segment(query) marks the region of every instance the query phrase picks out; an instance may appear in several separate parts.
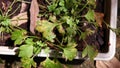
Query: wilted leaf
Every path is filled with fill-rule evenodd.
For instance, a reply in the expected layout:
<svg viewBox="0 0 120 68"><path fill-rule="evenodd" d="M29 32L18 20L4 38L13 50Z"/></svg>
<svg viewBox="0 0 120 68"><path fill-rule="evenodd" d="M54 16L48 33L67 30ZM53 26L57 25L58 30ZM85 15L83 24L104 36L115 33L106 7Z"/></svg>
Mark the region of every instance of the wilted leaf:
<svg viewBox="0 0 120 68"><path fill-rule="evenodd" d="M27 14L27 12L23 12L25 13L21 13L16 16L15 16L10 20L13 22L10 22L12 26L20 26L22 24L26 23L28 19Z"/></svg>
<svg viewBox="0 0 120 68"><path fill-rule="evenodd" d="M33 46L29 45L22 45L21 47L20 45L19 51L20 49L19 56L20 57L31 57L33 54Z"/></svg>
<svg viewBox="0 0 120 68"><path fill-rule="evenodd" d="M91 60L93 60L97 55L98 53L99 52L92 47L93 46L87 45L85 49L84 49L82 53L82 57L88 56L90 59Z"/></svg>
<svg viewBox="0 0 120 68"><path fill-rule="evenodd" d="M95 14L94 16L94 10L89 9L89 10L85 16L85 18L89 21L87 22L95 21L95 16L94 18Z"/></svg>
<svg viewBox="0 0 120 68"><path fill-rule="evenodd" d="M39 13L39 7L37 1L38 0L32 0L30 8L30 31L34 34L35 33L34 30L35 29L37 20L38 20L37 17Z"/></svg>
<svg viewBox="0 0 120 68"><path fill-rule="evenodd" d="M100 27L102 27L103 19L104 18L104 14L99 12L95 12L95 19L97 23L98 23Z"/></svg>
<svg viewBox="0 0 120 68"><path fill-rule="evenodd" d="M39 23L41 24L37 26L36 29L38 32L42 32L43 36L43 37L52 42L54 42L54 40L53 40L56 36L53 32L54 27L55 29L56 24L54 23L48 22L47 20L43 20Z"/></svg>

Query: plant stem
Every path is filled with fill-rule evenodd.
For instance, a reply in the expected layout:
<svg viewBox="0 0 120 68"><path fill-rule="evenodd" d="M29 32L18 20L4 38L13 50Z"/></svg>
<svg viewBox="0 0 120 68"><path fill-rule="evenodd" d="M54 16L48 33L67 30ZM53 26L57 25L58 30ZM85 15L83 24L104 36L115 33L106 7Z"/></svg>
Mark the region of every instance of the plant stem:
<svg viewBox="0 0 120 68"><path fill-rule="evenodd" d="M20 7L20 4L15 11L8 15L9 17L15 13Z"/></svg>
<svg viewBox="0 0 120 68"><path fill-rule="evenodd" d="M17 0L14 0L10 6L8 7L8 11L6 12L6 16L8 16L8 13L13 9L11 9L13 5L16 1Z"/></svg>
<svg viewBox="0 0 120 68"><path fill-rule="evenodd" d="M85 7L89 4L87 3L86 3L79 12L83 11L85 9L83 8L87 8Z"/></svg>

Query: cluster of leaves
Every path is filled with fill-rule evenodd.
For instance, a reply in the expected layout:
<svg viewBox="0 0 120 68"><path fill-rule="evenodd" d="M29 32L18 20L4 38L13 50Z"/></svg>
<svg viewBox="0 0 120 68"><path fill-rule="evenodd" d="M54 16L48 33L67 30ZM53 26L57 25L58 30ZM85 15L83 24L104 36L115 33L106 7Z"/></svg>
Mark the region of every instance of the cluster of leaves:
<svg viewBox="0 0 120 68"><path fill-rule="evenodd" d="M80 28L81 26L78 25L83 24L85 23L81 22L81 19L87 19L83 22L93 23L93 25L95 21L94 16L94 9L90 7L96 6L95 5L95 1L93 0L88 0L84 1L82 0L54 0L50 1L48 0L49 3L46 8L48 9L43 13L40 12L40 17L46 19L42 19L37 22L36 30L41 34L43 35L41 36L29 36L29 34L26 30L22 29L14 29L12 33L11 34L11 39L14 40L14 44L16 45L20 45L19 50L18 56L21 57L22 66L25 68L36 67L36 62L35 64L34 57L36 56L40 53L43 48L47 54L50 52L50 47L48 46L55 47L53 48L57 49L57 54L60 52L62 52L62 56L67 60L68 60L72 61L76 56L78 51L77 50L76 46L78 45L77 42L77 40L75 40L76 35L79 35L80 39L81 40L85 40L86 37L91 34L94 33L92 30L88 29L84 31L81 31ZM57 60L52 60L48 57L40 64L45 68L63 68L61 63ZM84 49L82 54L83 56L84 57L88 55L89 58L93 60L93 59L97 54L96 50L90 45L86 44L86 48ZM86 13L83 15L79 15L82 14L84 9L86 10Z"/></svg>
<svg viewBox="0 0 120 68"><path fill-rule="evenodd" d="M43 41L48 41L48 42L53 45L51 46L57 48L58 50L63 52L63 56L66 60L70 60L71 61L75 58L77 54L77 50L76 46L78 45L77 42L78 40L75 39L76 36L79 35L80 39L81 40L85 41L86 37L94 33L94 31L90 29L86 29L85 31L80 30L80 28L83 26L79 26L80 24L89 23L94 24L95 22L94 13L95 15L94 10L95 4L95 0L85 0L87 1L79 0L53 0L51 1L47 0L48 5L47 7L45 6L47 9L46 11L40 13L39 17L42 19L37 22L36 30L43 35L40 37L44 39ZM83 51L82 53L82 57L86 57L87 56L92 60L93 60L95 56L96 56L98 52L95 48L90 45L86 43L86 47ZM46 60L42 62L43 67L48 68L50 64L55 68L57 63L53 60L51 60L48 58L46 58ZM83 10L85 10L85 14L84 15ZM85 21L83 20L84 18L85 20Z"/></svg>
<svg viewBox="0 0 120 68"><path fill-rule="evenodd" d="M37 56L44 48L44 50L48 55L50 51L50 47L53 47L54 49L58 49L56 50L57 54L62 51L62 57L68 60L72 61L76 56L78 51L76 47L78 44L76 43L80 40L82 40L86 43L85 46L86 46L82 53L82 57L86 57L87 55L92 61L97 54L97 50L86 42L85 40L87 37L88 36L94 33L94 31L90 29L87 29L83 31L80 29L85 25L83 24L88 23L95 24L94 11L95 4L95 0L45 0L47 5L48 6L44 6L48 9L44 12L40 12L40 16L39 14L40 20L37 21L36 30L36 31L40 33L40 35L32 36L30 36L29 32L23 29L14 27L16 28L11 27L10 23L11 22L9 18L9 16L3 16L1 13L0 18L0 26L3 26L1 27L0 28L0 32L7 31L4 28L10 27L9 31L11 32L11 39L14 40L14 45L18 45L19 47L19 51L18 56L21 57L22 66L25 68L37 67L36 66L36 62L35 64L34 57ZM56 59L55 60L51 60L47 55L47 58L40 64L45 68L63 68L62 64ZM80 39L79 40L75 40L77 35ZM79 26L82 25L84 25L83 26ZM84 12L82 11L85 10ZM7 15L6 13L5 15ZM54 58L56 58L55 56Z"/></svg>

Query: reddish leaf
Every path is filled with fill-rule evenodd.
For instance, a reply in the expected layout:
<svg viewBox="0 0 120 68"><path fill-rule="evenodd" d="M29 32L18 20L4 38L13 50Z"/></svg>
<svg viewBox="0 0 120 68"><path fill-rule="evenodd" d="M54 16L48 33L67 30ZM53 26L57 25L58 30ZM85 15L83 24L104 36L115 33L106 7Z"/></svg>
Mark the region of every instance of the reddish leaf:
<svg viewBox="0 0 120 68"><path fill-rule="evenodd" d="M104 14L99 12L95 12L95 18L97 23L98 23L101 28L102 26L102 25Z"/></svg>
<svg viewBox="0 0 120 68"><path fill-rule="evenodd" d="M32 0L30 10L30 31L34 34L35 34L34 30L36 26L36 23L38 19L37 16L39 12L39 8L37 0Z"/></svg>

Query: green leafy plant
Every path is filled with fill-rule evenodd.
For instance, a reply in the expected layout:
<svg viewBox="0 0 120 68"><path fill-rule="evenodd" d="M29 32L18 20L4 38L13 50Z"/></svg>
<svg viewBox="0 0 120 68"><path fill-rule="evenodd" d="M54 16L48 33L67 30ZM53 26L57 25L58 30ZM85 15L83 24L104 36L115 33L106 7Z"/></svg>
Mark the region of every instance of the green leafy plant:
<svg viewBox="0 0 120 68"><path fill-rule="evenodd" d="M10 7L9 8L6 13L3 13L1 9L0 18L0 34L4 33L2 32L7 32L11 34L11 38L14 42L14 45L19 47L19 51L17 53L19 57L21 57L22 66L23 68L27 68L36 67L36 63L34 60L34 59L43 49L46 54L47 54L46 58L43 62L39 63L44 67L42 68L63 68L63 66L57 59L58 56L60 56L66 60L72 61L77 55L78 50L77 47L79 44L78 42L82 41L85 44L80 46L83 46L82 57L88 57L92 60L94 60L94 59L98 53L98 51L95 45L91 44L87 41L87 37L91 37L90 36L95 34L96 30L92 29L86 25L90 25L94 26L95 29L98 29L98 23L96 23L95 14L94 10L96 6L95 0L46 0L42 2L38 3L39 7L39 11L40 9L38 16L37 16L39 20L37 20L35 28L35 34L33 34L30 32L24 29L19 27L20 26L15 26L11 25L11 21L10 16L16 12L16 11L10 14L8 13L10 12L12 7L15 2L22 2L29 3L29 2L18 0L19 1L14 0ZM49 57L49 53L52 51L50 50L55 50L55 52L52 60ZM63 55L58 55L61 54Z"/></svg>

